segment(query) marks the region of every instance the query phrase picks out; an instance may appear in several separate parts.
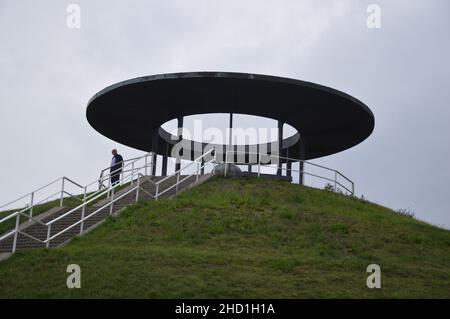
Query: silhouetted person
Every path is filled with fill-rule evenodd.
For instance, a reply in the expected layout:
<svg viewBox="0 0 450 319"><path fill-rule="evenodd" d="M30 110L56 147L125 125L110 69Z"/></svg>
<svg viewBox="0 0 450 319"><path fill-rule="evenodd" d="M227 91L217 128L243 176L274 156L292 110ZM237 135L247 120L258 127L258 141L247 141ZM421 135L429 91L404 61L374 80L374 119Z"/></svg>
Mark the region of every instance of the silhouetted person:
<svg viewBox="0 0 450 319"><path fill-rule="evenodd" d="M120 179L120 175L122 171L123 163L123 159L121 155L117 153L117 152L116 148L112 150L112 155L113 155L111 163L110 172L111 185L114 185L118 183Z"/></svg>

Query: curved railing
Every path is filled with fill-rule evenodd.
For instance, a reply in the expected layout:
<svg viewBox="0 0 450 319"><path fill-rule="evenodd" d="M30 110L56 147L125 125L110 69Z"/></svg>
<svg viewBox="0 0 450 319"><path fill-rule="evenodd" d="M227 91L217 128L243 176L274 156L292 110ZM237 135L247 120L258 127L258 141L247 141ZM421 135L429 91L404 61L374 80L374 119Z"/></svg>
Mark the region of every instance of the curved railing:
<svg viewBox="0 0 450 319"><path fill-rule="evenodd" d="M243 157L246 155L253 155L257 160L256 164L257 168L255 175L259 177L262 173L261 170L265 168L272 170L276 170L280 169L282 175L292 177L293 172L299 175L298 183L312 187L305 180L304 175L316 178L325 182L334 190L338 192L344 190L348 194L354 196L355 194L355 189L354 182L337 170L307 161L293 158L274 155L249 152L241 152L230 150L226 152L225 161L225 176L227 173L228 163L238 165L249 165L244 161L233 160L236 157ZM280 166L273 164L272 158L276 160L275 162L282 161L288 163L299 162L299 169L293 169L292 165ZM307 169L308 166L320 170L317 173ZM320 171L330 172L331 176L321 172Z"/></svg>

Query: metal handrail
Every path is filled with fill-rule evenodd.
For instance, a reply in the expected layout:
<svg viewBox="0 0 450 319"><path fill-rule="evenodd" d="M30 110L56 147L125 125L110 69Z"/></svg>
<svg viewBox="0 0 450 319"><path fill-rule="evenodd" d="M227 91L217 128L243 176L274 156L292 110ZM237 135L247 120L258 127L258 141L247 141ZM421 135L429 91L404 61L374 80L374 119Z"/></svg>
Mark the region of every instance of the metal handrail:
<svg viewBox="0 0 450 319"><path fill-rule="evenodd" d="M20 232L19 225L16 221L16 228L11 231L10 232L5 234L0 237L0 241L5 239ZM26 217L29 218L29 216L23 213L18 212L11 215L10 215L1 220L0 222L2 222L12 218L15 217L18 219L19 219L21 215ZM47 225L39 220L36 219L32 217L29 219L32 220L37 223L45 227L47 227ZM15 251L15 246L14 249Z"/></svg>
<svg viewBox="0 0 450 319"><path fill-rule="evenodd" d="M344 185L338 181L327 177L318 175L313 173L310 173L304 170L300 170L285 168L281 167L282 170L305 174L311 176L326 180L330 182L334 183L338 185L350 193L353 191L349 189ZM232 162L233 164L240 165L248 165L248 163L242 162ZM260 166L265 167L275 164L260 164ZM344 176L342 175L344 177L350 182L353 183L353 182ZM335 172L339 172L334 170L333 170ZM276 167L272 167L270 168L274 168Z"/></svg>
<svg viewBox="0 0 450 319"><path fill-rule="evenodd" d="M339 173L340 172L336 170L325 166L304 160L297 159L289 157L286 157L269 154L264 154L253 152L239 152L231 150L228 150L227 153L231 153L240 154L238 153L245 154L253 154L258 155L258 154L269 157L273 157L282 159L286 159L292 161L301 162L314 166L328 170ZM271 165L269 164L261 164L264 165ZM346 177L342 175L342 176L346 178ZM246 163L244 164L249 164L247 163Z"/></svg>
<svg viewBox="0 0 450 319"><path fill-rule="evenodd" d="M146 180L155 184L155 182L151 180L148 176L142 175L140 172L138 175L138 180L139 190L144 192L153 198L155 198L155 195L153 195L149 192L144 189L140 186L141 184L141 179L146 179ZM138 195L137 193L137 197L138 199Z"/></svg>
<svg viewBox="0 0 450 319"><path fill-rule="evenodd" d="M59 220L76 211L84 206L86 206L91 203L97 199L101 197L112 190L115 189L120 186L120 184L116 184L107 189L106 189L101 192L94 197L84 202L78 206L74 208L52 220L46 223L47 226L52 224Z"/></svg>
<svg viewBox="0 0 450 319"><path fill-rule="evenodd" d="M54 184L59 181L63 179L65 177L61 177L47 184L46 185L36 189L31 192L27 193L27 194L12 201L4 205L0 206L0 210L1 209L10 205L14 203L31 195L32 194L37 192L49 186Z"/></svg>
<svg viewBox="0 0 450 319"><path fill-rule="evenodd" d="M42 243L45 243L45 240L42 240L38 238L26 233L19 230L18 233L19 233L28 237L34 240L38 241Z"/></svg>
<svg viewBox="0 0 450 319"><path fill-rule="evenodd" d="M269 154L264 154L253 152L240 152L232 150L227 150L225 156L225 175L227 171L227 163L233 163L239 165L239 162L232 161L232 162L228 160L228 154L230 153L239 155L240 154L246 155L247 154L251 154L258 155L258 167L263 166L272 165L274 164L261 164L261 155L272 158L285 159L291 161L301 162L309 165L328 170L336 174L334 180L330 178L311 173L309 173L304 170L299 171L291 169L281 167L282 170L288 170L297 172L312 176L329 181L335 184L340 186L350 193L353 197L355 193L354 188L354 182L337 170L321 165L304 160L297 159L293 158ZM341 176L351 184L351 190L349 189L341 183L337 181L337 175ZM248 165L248 163L240 163L243 165ZM260 168L257 169L260 171Z"/></svg>
<svg viewBox="0 0 450 319"><path fill-rule="evenodd" d="M1 223L7 220L11 219L20 215L25 217L30 218L30 219L31 220L36 222L44 226L46 226L46 224L39 220L33 217L28 217L30 216L22 212L16 212L12 214L7 216L0 220L0 224Z"/></svg>
<svg viewBox="0 0 450 319"><path fill-rule="evenodd" d="M186 175L182 180L178 180L177 183L174 184L167 188L161 192L157 192L155 195L155 198L158 199L158 197L162 195L169 190L177 186L187 179L195 175L198 175L198 169L197 172L189 175ZM204 163L200 168L204 167L209 164L216 161L213 159L209 161ZM176 176L176 174L175 174L173 175L169 176L172 177ZM189 165L188 165L183 168L185 168L189 167ZM179 177L180 175L178 174L177 176ZM191 164L195 162L190 163ZM182 169L178 170L181 171L181 170Z"/></svg>
<svg viewBox="0 0 450 319"><path fill-rule="evenodd" d="M1 237L0 236L0 241L5 239L15 234L17 230L15 229L14 229L9 232L5 234Z"/></svg>
<svg viewBox="0 0 450 319"><path fill-rule="evenodd" d="M38 188L27 194L0 207L0 209L6 207L27 197L31 195L31 205L23 208L15 209L11 209L14 211L10 214L14 214L16 212L22 212L30 210L30 219L32 216L32 210L34 206L38 205L52 197L61 194L61 199L64 193L68 195L73 198L75 198L81 201L81 199L68 192L64 190L64 181L67 181L78 187L83 188L83 186L64 176L53 181L43 186ZM59 191L51 195L36 203L33 202L34 194L41 190L42 190L60 181L62 182L62 187L61 191Z"/></svg>
<svg viewBox="0 0 450 319"><path fill-rule="evenodd" d="M20 215L26 216L30 221L35 220L32 216L33 209L35 206L40 204L59 194L60 194L60 207L62 207L64 196L65 194L82 202L82 203L86 202L87 197L92 199L98 192L94 192L88 195L87 195L87 188L99 182L99 178L85 186L83 186L69 178L64 176L57 179L43 186L36 189L31 192L12 201L0 207L0 209L8 206L26 198L31 196L30 205L23 208L16 209L12 209L10 214L1 219L0 223ZM61 190L54 193L37 202L34 202L34 197L35 193L40 191L61 181ZM143 168L147 169L148 165L147 160L148 157L154 153L150 152L138 157L137 157L123 161L128 163L122 167L127 167L130 165L134 167L134 163L145 157L146 162L145 165L131 170L131 174L132 178L134 176L134 172ZM82 199L77 196L72 194L66 190L64 184L66 181L84 190L84 198ZM104 179L109 178L110 175L117 172L117 170L115 171L103 176ZM95 199L105 194L105 191L99 196L95 196ZM124 173L129 172L130 170L125 170ZM29 214L25 214L26 211L29 211ZM112 190L111 186L108 190ZM81 205L77 206L78 207L83 206ZM3 239L6 236L2 236ZM106 170L105 168L102 172Z"/></svg>
<svg viewBox="0 0 450 319"><path fill-rule="evenodd" d="M149 152L144 155L137 157L125 160L117 164L122 164L122 167L115 170L106 175L107 176L109 176L113 174L121 171L126 167L130 165L132 165L139 160L143 158L147 159L150 156L154 154L154 152ZM100 177L95 181L91 184L98 182L103 181L104 176L105 178L104 172L110 170L111 166L110 166L101 170ZM145 166L145 167L149 167L150 165L146 164L148 163L146 161Z"/></svg>
<svg viewBox="0 0 450 319"><path fill-rule="evenodd" d="M201 159L207 155L208 155L214 151L214 147L207 152L195 159L190 163L184 167L180 167L180 169L174 172L173 175L167 176L166 178L162 179L155 184L159 184L164 181L180 172L188 167L190 167L194 162L198 162Z"/></svg>
<svg viewBox="0 0 450 319"><path fill-rule="evenodd" d="M114 199L113 199L106 204L96 210L92 213L88 215L71 225L62 230L56 234L50 237L45 241L46 243L52 240L67 231L80 224L92 216L96 214L105 208L112 205L114 203L118 200L131 193L139 186L137 185L125 193ZM48 226L52 225L54 220L51 220L52 223L48 222ZM58 220L60 219L58 216Z"/></svg>
<svg viewBox="0 0 450 319"><path fill-rule="evenodd" d="M149 164L141 166L140 166L131 170L126 170L122 171L122 174L129 172L131 172L133 173L128 176L134 176L134 172L140 169L149 167L152 164L148 165ZM94 196L97 193L103 190L103 188L100 188L100 189L87 196L87 198ZM103 180L108 180L110 178L108 176L112 174L113 172L103 177L105 179ZM99 179L90 184L89 183L86 187L90 186L101 180ZM122 185L125 178L123 176L122 181ZM115 170L114 172L116 172Z"/></svg>
<svg viewBox="0 0 450 319"><path fill-rule="evenodd" d="M109 188L102 191L100 190L95 193L97 195L87 200L85 199L83 203L60 216L54 219L47 223L47 225L50 225L68 215L76 211L84 206L86 206L94 201L99 198L113 190L122 185L116 184L109 187ZM145 164L144 166L136 168L134 169L137 170L147 167ZM134 175L129 175L130 178Z"/></svg>
<svg viewBox="0 0 450 319"><path fill-rule="evenodd" d="M93 212L71 225L62 230L56 234L52 236L49 235L46 241L43 241L48 245L50 241L76 226L83 223L86 220L109 206L110 208L117 201L122 198L128 195L134 191L137 191L141 188L140 179L143 175L140 173L138 173L138 183L129 190L123 194L115 198L113 198L107 203ZM90 202L91 202L96 198L92 198L92 199L88 201L66 213L46 223L50 230L52 224L79 209L86 206ZM175 176L185 169L191 165L188 165L182 168L181 168L173 174L163 179L164 180L171 177ZM103 196L105 193L115 189L120 184L117 184L95 197L97 198ZM170 187L171 188L176 186L188 178L194 175L193 173ZM154 196L150 194L149 195L156 199L168 190L167 189L162 192L158 194L158 191ZM212 149L210 151L197 158L196 161L211 153ZM208 162L204 163L202 167L216 160L214 158ZM156 183L147 177L146 177L148 181L150 181L155 184L159 184L162 180ZM199 170L197 170L197 175L199 174ZM136 200L137 202L138 197L137 195ZM146 166L140 167L145 168ZM191 164L195 162L189 163Z"/></svg>
<svg viewBox="0 0 450 319"><path fill-rule="evenodd" d="M47 240L43 241L45 243L49 246L49 242L67 231L71 229L79 224L83 224L87 219L109 206L112 207L113 203L127 195L137 189L140 185L138 184L128 191L118 197L112 199L106 204L96 210L92 213L86 216L82 216L80 220L62 230L56 234L50 236L51 225L70 214L80 209L84 209L88 204L101 197L107 193L116 189L121 184L116 184L105 190L94 197L75 208L56 218L46 223L48 229L48 233ZM142 167L136 169L144 168L147 166ZM79 232L83 231L82 227Z"/></svg>
<svg viewBox="0 0 450 319"><path fill-rule="evenodd" d="M35 189L32 191L20 197L1 206L0 205L0 210L3 208L15 203L31 195L56 183L60 181L65 180L80 188L82 188L91 186L99 181L99 179L94 180L93 182L88 184L85 186L83 186L69 178L65 176L63 176L45 185ZM125 160L121 163L129 162L131 162L122 167L125 167L132 164L131 161L136 161L143 158L147 157L152 154L154 153L151 152L144 155L130 159ZM105 178L113 173L117 172L117 169L116 171L109 173L111 174L104 175ZM102 172L103 172L109 169L111 167L107 167L102 170Z"/></svg>
<svg viewBox="0 0 450 319"><path fill-rule="evenodd" d="M148 157L148 156L153 154L153 152L150 152L146 154L141 156L129 159L127 159L117 164L123 163L121 164L123 164L127 162L136 161L143 158ZM102 173L110 169L112 167L110 166L101 170L101 176L102 174ZM119 170L121 169L117 169ZM113 172L116 172L117 170L116 171Z"/></svg>
<svg viewBox="0 0 450 319"><path fill-rule="evenodd" d="M60 195L61 192L58 190L57 192L52 194L53 195L50 195L43 199L38 202L34 203L34 206L39 205L50 200L50 198L51 198L57 195ZM30 208L31 207L27 207L23 210L29 210Z"/></svg>
<svg viewBox="0 0 450 319"><path fill-rule="evenodd" d="M74 208L60 216L44 224L40 222L42 225L47 227L48 236L46 241L38 240L47 244L47 248L50 241L65 232L82 223L89 218L106 207L111 205L118 200L127 195L136 189L140 185L137 185L130 190L115 199L113 199L94 212L86 216L75 223L67 227L56 234L52 236L49 236L50 234L51 225L63 218L76 211L81 208L81 209L85 208L88 204L101 197L110 191L115 189L120 186L120 184L116 184L105 190L93 198ZM21 232L17 230L7 235L9 236L16 232ZM139 168L144 168L144 166ZM32 236L28 236L31 238Z"/></svg>
<svg viewBox="0 0 450 319"><path fill-rule="evenodd" d="M64 179L79 187L79 188L83 188L83 186L75 182L69 178L65 177L63 177Z"/></svg>

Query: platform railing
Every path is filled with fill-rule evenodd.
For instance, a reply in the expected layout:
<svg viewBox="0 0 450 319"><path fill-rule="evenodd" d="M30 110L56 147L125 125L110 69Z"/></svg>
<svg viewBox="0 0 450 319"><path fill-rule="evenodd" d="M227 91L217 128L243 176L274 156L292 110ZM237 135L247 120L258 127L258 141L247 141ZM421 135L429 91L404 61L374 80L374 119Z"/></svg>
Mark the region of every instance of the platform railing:
<svg viewBox="0 0 450 319"><path fill-rule="evenodd" d="M230 150L226 152L225 159L225 165L224 174L227 175L228 171L228 164L243 165L249 165L249 162L234 160L234 158L245 157L245 155L253 155L257 162L250 165L257 165L257 172L254 174L259 177L262 173L262 169L266 168L267 169L276 170L281 169L281 173L285 172L284 176L288 176L288 173L292 178L293 172L303 177L298 179L298 183L302 182L303 185L312 186L305 182L305 175L319 179L332 186L332 190L337 192L344 191L351 196L355 196L355 187L354 182L339 171L328 167L307 161L293 158L274 155L251 152L241 152ZM280 161L288 161L292 163L297 162L299 163L299 169L294 169L291 167L281 165L280 167L272 162L273 158L277 164ZM313 167L321 171L331 173L331 176L327 176L326 174L319 172L308 171L307 166ZM293 178L291 182L295 182Z"/></svg>

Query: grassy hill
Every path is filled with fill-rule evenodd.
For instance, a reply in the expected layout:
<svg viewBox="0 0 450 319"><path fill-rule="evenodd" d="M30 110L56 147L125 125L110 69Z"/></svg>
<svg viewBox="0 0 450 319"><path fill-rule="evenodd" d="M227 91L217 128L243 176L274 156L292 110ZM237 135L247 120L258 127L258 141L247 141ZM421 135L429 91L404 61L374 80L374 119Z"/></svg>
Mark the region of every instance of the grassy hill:
<svg viewBox="0 0 450 319"><path fill-rule="evenodd" d="M22 297L73 297L82 298L101 297L172 298L323 298L435 297L450 298L450 231L435 227L366 201L334 193L268 179L216 177L172 199L163 199L156 202L139 203L128 208L118 218L111 218L94 231L60 248L20 252L0 263L0 298ZM381 265L382 289L367 289L366 284L366 266L373 263ZM66 287L66 267L70 264L79 264L82 274L82 288L70 290Z"/></svg>

